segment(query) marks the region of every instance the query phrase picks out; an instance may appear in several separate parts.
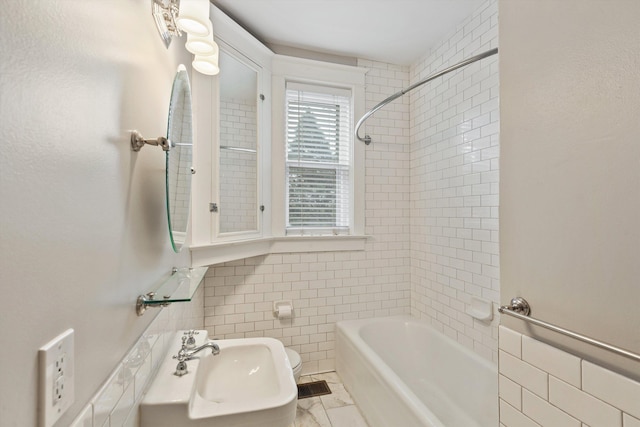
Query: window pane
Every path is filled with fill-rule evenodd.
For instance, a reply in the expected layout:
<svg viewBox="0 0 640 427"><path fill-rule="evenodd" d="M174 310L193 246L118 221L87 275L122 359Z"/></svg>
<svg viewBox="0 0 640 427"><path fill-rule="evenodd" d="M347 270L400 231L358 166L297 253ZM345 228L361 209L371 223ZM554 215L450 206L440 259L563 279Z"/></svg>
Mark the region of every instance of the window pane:
<svg viewBox="0 0 640 427"><path fill-rule="evenodd" d="M315 104L292 101L289 103L288 126L287 133L288 147L287 154L290 161L296 160L337 163L339 159L340 139L339 141L340 123L339 117L340 111L340 105Z"/></svg>
<svg viewBox="0 0 640 427"><path fill-rule="evenodd" d="M319 87L317 91L287 89L286 96L287 141L286 148L288 212L287 228L345 229L349 227L349 208L351 132L351 97L345 95L343 89L339 95L329 90L327 94L320 91L326 88Z"/></svg>
<svg viewBox="0 0 640 427"><path fill-rule="evenodd" d="M330 227L336 226L336 194L337 190L336 171L331 169L326 169L291 167L289 171L289 225L294 227L305 226Z"/></svg>

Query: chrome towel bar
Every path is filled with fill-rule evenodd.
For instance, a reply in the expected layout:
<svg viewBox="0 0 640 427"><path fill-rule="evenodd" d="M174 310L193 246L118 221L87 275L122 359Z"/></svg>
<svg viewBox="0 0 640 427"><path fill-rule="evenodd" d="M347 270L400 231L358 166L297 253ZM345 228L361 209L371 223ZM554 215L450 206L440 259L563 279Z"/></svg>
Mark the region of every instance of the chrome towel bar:
<svg viewBox="0 0 640 427"><path fill-rule="evenodd" d="M526 300L520 297L517 297L512 299L509 305L505 305L498 308L499 312L525 321L575 339L607 350L612 352L634 360L640 362L640 355L604 342L591 338L537 319L529 317L530 307Z"/></svg>

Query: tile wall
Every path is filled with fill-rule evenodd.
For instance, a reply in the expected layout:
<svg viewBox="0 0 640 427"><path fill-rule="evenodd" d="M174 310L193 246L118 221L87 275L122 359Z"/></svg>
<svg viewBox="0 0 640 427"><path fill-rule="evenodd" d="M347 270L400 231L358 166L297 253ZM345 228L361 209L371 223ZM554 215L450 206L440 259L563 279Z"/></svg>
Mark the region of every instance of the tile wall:
<svg viewBox="0 0 640 427"><path fill-rule="evenodd" d="M206 279L205 324L211 335L219 338L269 336L277 338L300 353L304 362L303 373L321 372L334 369L334 323L339 320L413 312L417 316L429 319L441 330L491 360L497 360L497 320L489 324L474 320L465 313L471 296L476 295L497 303L499 287L498 276L498 98L497 60L493 58L456 74L436 87L427 87L416 96L400 98L379 111L366 122L361 131L371 135L373 143L366 148L366 192L365 233L371 236L364 252L333 252L267 255L211 267ZM491 0L460 26L452 36L411 70L412 82L461 59L497 45L497 4ZM409 68L368 60L358 60L358 66L367 68L366 85L366 107L371 108L385 98L409 85ZM272 312L272 302L284 299L293 300L295 317L287 322L275 319ZM409 113L415 107L417 114Z"/></svg>
<svg viewBox="0 0 640 427"><path fill-rule="evenodd" d="M168 351L167 344L172 341L175 332L179 330L202 329L204 286L201 285L190 303L175 303L165 308L159 313L129 352L116 367L109 377L74 421L71 427L137 427L139 423L138 407L142 398L142 393L146 390L158 367ZM155 308L150 308L146 315L154 314Z"/></svg>
<svg viewBox="0 0 640 427"><path fill-rule="evenodd" d="M525 427L548 426L585 427L640 427L640 383L500 325L499 332L500 341L499 360L499 391L500 419L502 427Z"/></svg>
<svg viewBox="0 0 640 427"><path fill-rule="evenodd" d="M363 130L370 134L374 141L366 150L366 196L365 233L370 236L363 251L274 254L250 258L211 267L205 279L205 326L211 336L221 338L265 336L275 337L301 354L304 374L334 370L334 325L338 320L409 313L410 304L409 257L409 99L402 99L369 119ZM370 108L388 96L408 85L408 68L370 61L359 61L359 66L369 69L366 79L366 107ZM272 313L273 301L293 300L294 318L287 320L277 320Z"/></svg>
<svg viewBox="0 0 640 427"><path fill-rule="evenodd" d="M493 303L494 309L499 302L499 250L498 233L499 125L498 60L496 55L436 79L411 93L411 314L426 319L441 331L489 360L497 362L497 317L491 322L477 320L467 314L472 295ZM498 42L498 15L497 1L492 0L487 2L463 22L449 37L411 68L412 84L464 59L496 47Z"/></svg>
<svg viewBox="0 0 640 427"><path fill-rule="evenodd" d="M221 232L228 232L257 229L257 208L256 204L257 196L257 153L248 151L240 151L220 148L220 164L225 165L220 171L220 216ZM255 99L252 104L245 100L227 99L220 101L220 146L256 151L257 131L257 116Z"/></svg>

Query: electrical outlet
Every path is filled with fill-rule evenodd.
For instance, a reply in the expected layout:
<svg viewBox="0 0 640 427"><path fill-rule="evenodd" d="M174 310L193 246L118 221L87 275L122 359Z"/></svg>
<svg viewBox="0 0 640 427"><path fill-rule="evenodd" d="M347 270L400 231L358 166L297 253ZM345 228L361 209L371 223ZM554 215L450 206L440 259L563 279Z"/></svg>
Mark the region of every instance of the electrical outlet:
<svg viewBox="0 0 640 427"><path fill-rule="evenodd" d="M52 427L56 422L72 404L74 400L74 346L73 329L68 329L39 349L39 427Z"/></svg>

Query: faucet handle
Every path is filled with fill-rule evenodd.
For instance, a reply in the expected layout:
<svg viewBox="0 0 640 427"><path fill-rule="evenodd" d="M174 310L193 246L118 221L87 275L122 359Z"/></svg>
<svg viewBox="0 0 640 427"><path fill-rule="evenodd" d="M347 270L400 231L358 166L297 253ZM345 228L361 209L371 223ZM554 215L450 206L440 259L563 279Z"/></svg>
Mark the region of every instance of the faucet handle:
<svg viewBox="0 0 640 427"><path fill-rule="evenodd" d="M194 335L200 334L199 333L199 332L194 330L190 330L190 331L183 333L189 337L186 340L186 348L191 349L195 347L196 343ZM184 342L185 336L183 336L183 344Z"/></svg>
<svg viewBox="0 0 640 427"><path fill-rule="evenodd" d="M183 351L187 350L187 337L183 335L182 340L180 352L185 352Z"/></svg>
<svg viewBox="0 0 640 427"><path fill-rule="evenodd" d="M177 355L174 355L173 358L178 360L181 362L187 360L187 347L186 343L187 337L183 335L182 340L182 345Z"/></svg>

